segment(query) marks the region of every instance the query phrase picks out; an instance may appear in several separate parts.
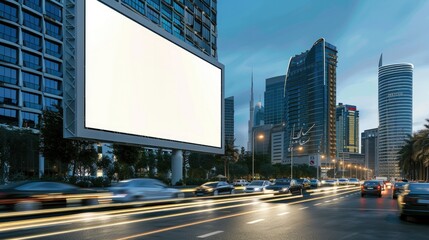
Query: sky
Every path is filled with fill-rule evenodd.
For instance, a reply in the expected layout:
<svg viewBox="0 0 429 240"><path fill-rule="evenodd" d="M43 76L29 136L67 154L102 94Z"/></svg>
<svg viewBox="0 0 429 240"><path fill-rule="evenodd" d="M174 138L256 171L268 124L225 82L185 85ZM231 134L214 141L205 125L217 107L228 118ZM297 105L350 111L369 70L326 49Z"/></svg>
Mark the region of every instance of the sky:
<svg viewBox="0 0 429 240"><path fill-rule="evenodd" d="M322 37L338 48L337 79L337 103L356 105L360 113L359 131L378 127L378 64L381 53L383 56L383 65L406 62L414 64L413 81L413 132L422 129L429 113L429 0L326 0L322 1L314 0L218 0L218 26L218 60L225 65L225 97L234 96L235 104L235 144L238 148L247 147L251 77L253 69L255 103L263 99L265 88L265 79L286 74L289 58L310 49L317 40Z"/></svg>

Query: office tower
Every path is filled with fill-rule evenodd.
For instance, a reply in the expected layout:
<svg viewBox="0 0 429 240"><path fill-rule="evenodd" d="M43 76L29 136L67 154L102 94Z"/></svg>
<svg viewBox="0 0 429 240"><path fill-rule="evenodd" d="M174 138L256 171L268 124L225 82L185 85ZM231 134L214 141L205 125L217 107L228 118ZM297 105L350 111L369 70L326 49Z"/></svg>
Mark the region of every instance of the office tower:
<svg viewBox="0 0 429 240"><path fill-rule="evenodd" d="M379 129L375 128L373 129L369 129L364 131L361 135L361 142L362 140L361 149L361 153L364 154L365 158L365 166L368 170L371 175L368 174L368 176L377 176L378 174L378 130Z"/></svg>
<svg viewBox="0 0 429 240"><path fill-rule="evenodd" d="M409 63L403 63L383 65L382 54L379 61L378 78L378 96L379 118L379 150L378 154L379 166L379 175L384 176L389 178L394 177L400 177L400 170L398 164L398 152L403 145L407 136L412 134L412 93L413 65Z"/></svg>
<svg viewBox="0 0 429 240"><path fill-rule="evenodd" d="M253 151L253 146L252 146L254 134L253 130L254 126L254 105L253 86L253 73L252 71L251 82L251 90L250 94L249 111L248 131L248 136L247 151Z"/></svg>
<svg viewBox="0 0 429 240"><path fill-rule="evenodd" d="M265 107L264 116L264 124L273 124L275 125L283 123L284 119L284 101L285 79L286 75L281 75L283 76L279 76L266 79L266 83L264 95L264 103Z"/></svg>
<svg viewBox="0 0 429 240"><path fill-rule="evenodd" d="M259 126L264 125L264 106L262 106L262 102L260 101L258 102L257 102L254 108L254 122L253 126L255 127Z"/></svg>
<svg viewBox="0 0 429 240"><path fill-rule="evenodd" d="M225 141L226 145L230 144L234 144L234 96L231 96L225 99L225 124L224 122L225 128Z"/></svg>
<svg viewBox="0 0 429 240"><path fill-rule="evenodd" d="M286 77L285 98L285 121L286 125L285 144L290 145L295 145L305 143L303 151L296 152L294 155L325 156L325 162L336 157L336 130L335 121L336 99L336 79L337 51L336 47L330 44L322 38L314 43L311 49L295 56L290 59ZM292 135L297 139L293 144L290 144ZM289 151L285 156L290 156ZM287 146L284 150L288 151Z"/></svg>
<svg viewBox="0 0 429 240"><path fill-rule="evenodd" d="M359 153L359 112L355 106L351 105L345 105L340 102L336 109L336 125L337 153L346 152Z"/></svg>

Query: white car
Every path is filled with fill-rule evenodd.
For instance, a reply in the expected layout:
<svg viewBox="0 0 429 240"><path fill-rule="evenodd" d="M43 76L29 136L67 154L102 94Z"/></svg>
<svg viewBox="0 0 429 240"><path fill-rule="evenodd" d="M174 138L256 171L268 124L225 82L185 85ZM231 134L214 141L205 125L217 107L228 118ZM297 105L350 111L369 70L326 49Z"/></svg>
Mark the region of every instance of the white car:
<svg viewBox="0 0 429 240"><path fill-rule="evenodd" d="M249 182L244 179L237 179L233 181L233 185L236 186L245 186L249 184Z"/></svg>
<svg viewBox="0 0 429 240"><path fill-rule="evenodd" d="M244 192L248 193L259 192L265 192L266 188L266 187L271 185L271 182L267 180L255 180L251 182L250 182L245 188Z"/></svg>
<svg viewBox="0 0 429 240"><path fill-rule="evenodd" d="M184 197L184 193L177 189L167 187L164 183L156 179L144 178L139 178L135 179L130 179L121 181L116 185L108 189L113 193L112 200L115 202L128 202L135 201L156 200L163 199L182 198Z"/></svg>

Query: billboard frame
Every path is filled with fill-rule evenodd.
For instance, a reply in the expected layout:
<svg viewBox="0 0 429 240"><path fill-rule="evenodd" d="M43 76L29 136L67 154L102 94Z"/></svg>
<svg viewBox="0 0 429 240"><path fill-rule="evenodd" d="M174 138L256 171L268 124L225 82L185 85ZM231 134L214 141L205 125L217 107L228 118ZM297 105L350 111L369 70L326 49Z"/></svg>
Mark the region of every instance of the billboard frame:
<svg viewBox="0 0 429 240"><path fill-rule="evenodd" d="M150 21L150 20L126 7L117 1L109 0L95 0L107 6L170 42L221 70L221 94L220 98L221 114L221 120L220 147L211 146L194 143L184 142L174 140L115 132L88 128L85 127L85 21L85 5L87 0L66 0L65 6L64 23L64 59L65 67L63 68L64 74L64 94L63 98L64 128L64 138L92 140L102 142L109 142L123 144L174 149L185 150L218 154L224 154L225 148L224 137L224 66L215 59L165 31L159 26Z"/></svg>

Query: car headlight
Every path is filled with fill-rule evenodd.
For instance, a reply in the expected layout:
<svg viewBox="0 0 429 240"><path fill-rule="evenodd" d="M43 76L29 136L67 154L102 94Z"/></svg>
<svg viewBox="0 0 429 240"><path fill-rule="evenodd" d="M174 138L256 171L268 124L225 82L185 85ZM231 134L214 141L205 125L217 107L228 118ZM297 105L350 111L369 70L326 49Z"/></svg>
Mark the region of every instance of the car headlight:
<svg viewBox="0 0 429 240"><path fill-rule="evenodd" d="M210 188L207 189L208 192L211 192L215 189Z"/></svg>
<svg viewBox="0 0 429 240"><path fill-rule="evenodd" d="M282 191L285 192L289 190L288 188L282 188Z"/></svg>
<svg viewBox="0 0 429 240"><path fill-rule="evenodd" d="M260 188L254 188L255 191L260 191L262 189Z"/></svg>

